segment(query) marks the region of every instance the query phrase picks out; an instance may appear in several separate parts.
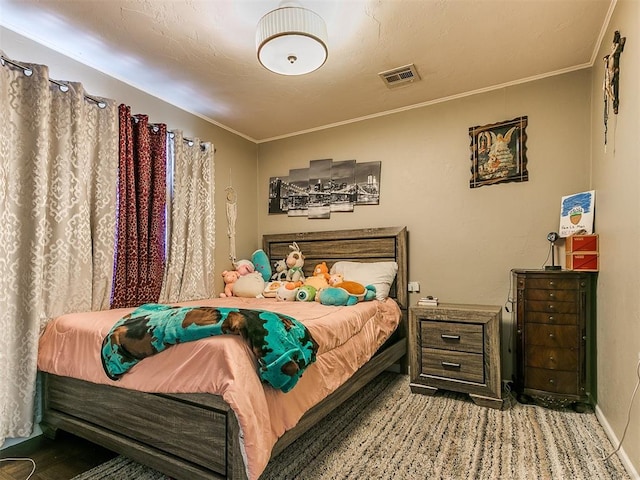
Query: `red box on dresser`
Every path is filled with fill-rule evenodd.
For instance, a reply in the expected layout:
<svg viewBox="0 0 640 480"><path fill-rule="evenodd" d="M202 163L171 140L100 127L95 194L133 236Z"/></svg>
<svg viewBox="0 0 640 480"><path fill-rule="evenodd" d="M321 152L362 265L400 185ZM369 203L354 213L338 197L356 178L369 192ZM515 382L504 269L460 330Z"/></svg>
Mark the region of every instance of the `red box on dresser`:
<svg viewBox="0 0 640 480"><path fill-rule="evenodd" d="M588 271L597 272L599 269L599 257L598 253L566 253L566 269L571 270Z"/></svg>
<svg viewBox="0 0 640 480"><path fill-rule="evenodd" d="M598 252L598 234L591 234L589 235L573 235L566 238L565 249L566 253L579 252Z"/></svg>

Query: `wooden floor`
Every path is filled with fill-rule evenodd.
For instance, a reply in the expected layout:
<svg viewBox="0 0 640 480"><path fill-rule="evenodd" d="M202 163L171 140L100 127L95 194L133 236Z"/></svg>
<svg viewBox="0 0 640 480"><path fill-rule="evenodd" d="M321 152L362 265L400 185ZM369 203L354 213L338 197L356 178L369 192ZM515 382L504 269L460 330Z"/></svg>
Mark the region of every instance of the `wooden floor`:
<svg viewBox="0 0 640 480"><path fill-rule="evenodd" d="M60 430L55 440L49 439L42 435L35 438L2 450L0 450L0 459L13 458L32 458L36 464L36 470L29 480L68 480L79 474L92 468L116 456L117 454ZM23 460L19 461L0 461L0 480L26 480L33 468L33 464L29 461Z"/></svg>

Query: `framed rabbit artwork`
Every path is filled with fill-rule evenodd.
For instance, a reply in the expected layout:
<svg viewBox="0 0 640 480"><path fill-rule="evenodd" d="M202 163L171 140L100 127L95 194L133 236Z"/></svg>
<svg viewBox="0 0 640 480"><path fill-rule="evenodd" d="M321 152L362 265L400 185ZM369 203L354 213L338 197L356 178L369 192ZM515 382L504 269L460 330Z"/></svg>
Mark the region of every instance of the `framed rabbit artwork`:
<svg viewBox="0 0 640 480"><path fill-rule="evenodd" d="M470 189L499 183L528 181L526 150L526 128L528 121L526 115L515 119L483 126L477 126L469 128L471 159L471 170Z"/></svg>

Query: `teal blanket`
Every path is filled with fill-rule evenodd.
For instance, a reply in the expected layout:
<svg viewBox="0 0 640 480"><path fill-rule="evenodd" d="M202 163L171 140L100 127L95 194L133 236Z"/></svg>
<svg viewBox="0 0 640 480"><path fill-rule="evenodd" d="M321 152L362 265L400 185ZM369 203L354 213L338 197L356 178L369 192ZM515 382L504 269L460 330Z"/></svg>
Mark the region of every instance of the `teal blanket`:
<svg viewBox="0 0 640 480"><path fill-rule="evenodd" d="M223 334L241 335L248 343L258 361L258 374L263 381L284 392L290 391L296 384L305 369L315 361L318 346L305 326L300 322L289 316L269 311L233 308L193 306L179 307L162 304L146 304L139 307L116 323L103 340L101 354L103 367L108 377L116 381L142 359L162 351L171 345Z"/></svg>

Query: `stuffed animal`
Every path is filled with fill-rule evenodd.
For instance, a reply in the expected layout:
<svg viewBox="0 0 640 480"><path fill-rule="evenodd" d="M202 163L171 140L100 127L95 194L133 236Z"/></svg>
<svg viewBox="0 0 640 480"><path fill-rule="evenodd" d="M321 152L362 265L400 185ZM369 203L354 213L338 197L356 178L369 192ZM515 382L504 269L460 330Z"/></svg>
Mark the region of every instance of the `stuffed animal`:
<svg viewBox="0 0 640 480"><path fill-rule="evenodd" d="M323 305L335 306L354 305L359 302L356 296L350 294L345 289L334 287L327 287L318 292L316 300Z"/></svg>
<svg viewBox="0 0 640 480"><path fill-rule="evenodd" d="M252 262L248 260L244 259L242 260L238 260L238 261L234 263L235 270L239 273L240 277L246 275L255 271L255 268Z"/></svg>
<svg viewBox="0 0 640 480"><path fill-rule="evenodd" d="M304 281L305 278L303 270L304 260L304 256L300 250L300 249L295 241L293 244L289 246L292 251L288 255L286 259L287 271L287 280L295 282L298 281Z"/></svg>
<svg viewBox="0 0 640 480"><path fill-rule="evenodd" d="M369 301L375 299L375 294L376 290L374 285L370 285L365 288L366 292L360 298L357 296L350 293L342 287L328 287L321 290L317 293L316 301L324 305L340 306L347 305L354 305L360 301Z"/></svg>
<svg viewBox="0 0 640 480"><path fill-rule="evenodd" d="M240 275L238 279L235 282L233 288L233 295L238 297L253 298L260 298L264 290L265 284L263 277L260 273L255 271L244 275Z"/></svg>
<svg viewBox="0 0 640 480"><path fill-rule="evenodd" d="M277 261L273 265L273 272L270 279L272 281L278 281L282 282L286 281L287 277L287 270L288 270L285 258Z"/></svg>
<svg viewBox="0 0 640 480"><path fill-rule="evenodd" d="M253 263L255 270L259 272L262 276L264 281L267 282L271 279L272 273L271 266L267 255L262 249L258 249L252 254L251 261Z"/></svg>
<svg viewBox="0 0 640 480"><path fill-rule="evenodd" d="M311 277L307 277L304 282L305 287L306 286L310 286L318 290L325 288L329 286L328 282L323 278L325 277L317 276L313 276Z"/></svg>
<svg viewBox="0 0 640 480"><path fill-rule="evenodd" d="M318 264L314 267L313 274L313 276L318 276L323 278L328 282L330 278L329 271L328 266L327 268L326 262L321 262L323 263Z"/></svg>
<svg viewBox="0 0 640 480"><path fill-rule="evenodd" d="M329 284L333 287L343 288L349 293L363 299L365 294L367 290L364 285L357 282L349 281L345 281L342 274L337 273L330 275Z"/></svg>
<svg viewBox="0 0 640 480"><path fill-rule="evenodd" d="M288 282L283 285L277 289L275 297L277 301L295 301L297 292L299 287L295 286L296 284Z"/></svg>
<svg viewBox="0 0 640 480"><path fill-rule="evenodd" d="M296 301L310 302L314 301L316 296L316 289L312 286L308 285L304 285L298 288L296 295Z"/></svg>
<svg viewBox="0 0 640 480"><path fill-rule="evenodd" d="M229 297L233 296L233 288L235 283L240 276L238 272L234 270L226 270L222 272L222 276L225 284L224 292L219 295L221 297Z"/></svg>
<svg viewBox="0 0 640 480"><path fill-rule="evenodd" d="M262 294L265 298L274 298L276 297L276 293L279 288L284 285L284 282L278 281L270 281L265 283L265 286L263 291Z"/></svg>

